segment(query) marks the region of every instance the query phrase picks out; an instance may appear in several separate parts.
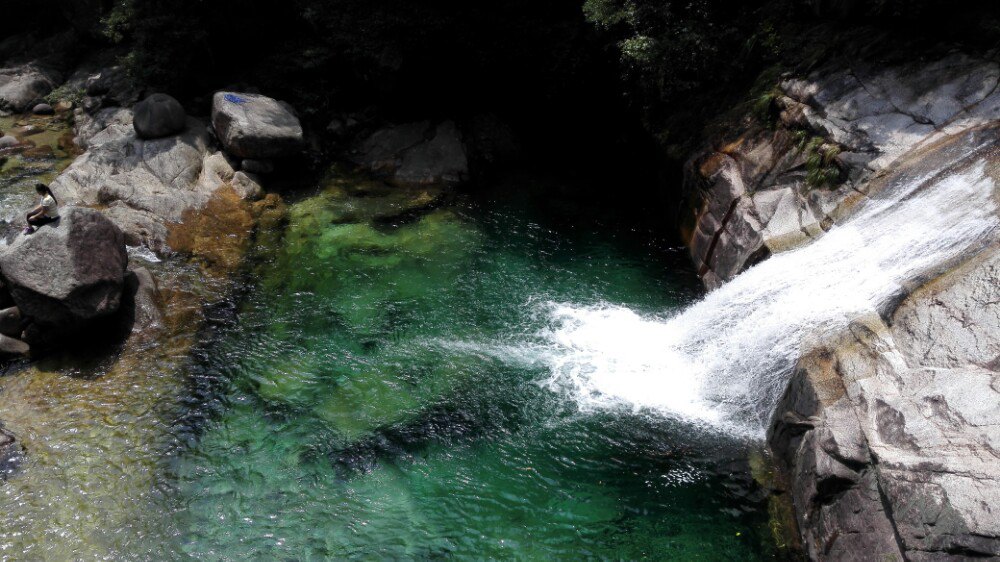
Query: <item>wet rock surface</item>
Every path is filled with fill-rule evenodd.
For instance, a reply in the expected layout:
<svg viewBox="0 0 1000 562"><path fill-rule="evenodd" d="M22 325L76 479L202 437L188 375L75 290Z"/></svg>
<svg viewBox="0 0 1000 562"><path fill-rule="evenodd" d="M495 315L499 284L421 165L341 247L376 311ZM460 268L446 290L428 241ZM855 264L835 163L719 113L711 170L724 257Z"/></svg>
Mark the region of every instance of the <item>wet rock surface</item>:
<svg viewBox="0 0 1000 562"><path fill-rule="evenodd" d="M691 159L686 168L685 188L688 200L684 238L705 285L712 290L770 254L794 248L818 237L878 189L870 179L891 168L900 158L953 134L1000 119L1000 63L954 53L938 60L885 68L860 64L849 68L824 68L804 78L787 78L780 83L773 100L774 128L752 126L735 139L722 142Z"/></svg>
<svg viewBox="0 0 1000 562"><path fill-rule="evenodd" d="M845 332L807 343L785 394L774 415L769 435L770 445L784 465L805 546L811 558L819 560L957 560L1000 557L1000 521L995 508L1000 501L1000 232L948 263L901 289L900 298L857 320ZM869 182L874 191L894 181L981 166L992 180L995 201L1000 170L1000 154L997 150L998 128L995 124L936 141L896 160L894 171Z"/></svg>

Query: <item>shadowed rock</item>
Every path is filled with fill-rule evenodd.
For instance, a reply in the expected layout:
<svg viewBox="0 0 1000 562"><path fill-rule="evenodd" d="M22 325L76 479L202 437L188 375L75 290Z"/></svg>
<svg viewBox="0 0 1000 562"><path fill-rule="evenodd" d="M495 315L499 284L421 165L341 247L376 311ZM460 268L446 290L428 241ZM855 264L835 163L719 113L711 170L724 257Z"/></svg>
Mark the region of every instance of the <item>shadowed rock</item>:
<svg viewBox="0 0 1000 562"><path fill-rule="evenodd" d="M187 117L183 108L177 100L167 94L157 93L149 96L134 106L133 125L138 137L144 139L154 139L169 136L183 131L186 126Z"/></svg>
<svg viewBox="0 0 1000 562"><path fill-rule="evenodd" d="M127 259L123 233L99 211L82 208L64 209L60 221L41 227L33 235L21 235L0 254L0 271L21 313L40 325L56 327L62 330L78 328L88 321L115 313L119 308Z"/></svg>
<svg viewBox="0 0 1000 562"><path fill-rule="evenodd" d="M355 162L374 175L394 185L406 186L455 185L466 181L469 176L469 163L461 134L454 122L448 121L435 125L426 121L385 128L375 132L356 147L352 157Z"/></svg>
<svg viewBox="0 0 1000 562"><path fill-rule="evenodd" d="M19 337L23 329L24 320L17 306L13 306L0 310L0 334L15 337Z"/></svg>

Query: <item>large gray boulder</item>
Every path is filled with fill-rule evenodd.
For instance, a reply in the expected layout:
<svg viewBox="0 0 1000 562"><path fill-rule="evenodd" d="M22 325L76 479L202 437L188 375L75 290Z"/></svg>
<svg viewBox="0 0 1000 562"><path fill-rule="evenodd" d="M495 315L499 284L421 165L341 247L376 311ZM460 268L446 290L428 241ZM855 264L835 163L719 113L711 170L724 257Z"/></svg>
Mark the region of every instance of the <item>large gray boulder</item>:
<svg viewBox="0 0 1000 562"><path fill-rule="evenodd" d="M144 139L153 139L173 135L183 131L186 126L187 116L181 104L174 98L166 94L156 93L149 96L135 106L133 112L133 125L138 137Z"/></svg>
<svg viewBox="0 0 1000 562"><path fill-rule="evenodd" d="M21 67L0 69L0 109L18 112L27 112L38 103L57 86L60 76L56 72L30 64Z"/></svg>
<svg viewBox="0 0 1000 562"><path fill-rule="evenodd" d="M259 159L269 159L294 155L303 148L303 132L299 120L287 104L262 95L255 94L219 91L213 96L212 123L217 136L227 152L240 158Z"/></svg>
<svg viewBox="0 0 1000 562"><path fill-rule="evenodd" d="M223 153L212 150L208 133L204 123L188 117L187 126L180 134L156 139L140 139L132 125L133 115L129 109L105 109L90 117L84 117L77 130L79 142L88 149L50 184L54 191L68 203L80 205L99 205L105 208L105 215L124 231L129 245L145 245L159 254L168 253L167 236L171 225L185 222L185 214L203 208L220 188L229 185L249 198L257 195L239 189L236 173L231 162Z"/></svg>
<svg viewBox="0 0 1000 562"><path fill-rule="evenodd" d="M892 316L888 324L874 314L856 321L844 334L812 345L799 361L795 375L777 410L769 438L790 479L791 496L806 550L812 560L944 560L1000 557L1000 520L995 511L1000 502L1000 407L1000 374L995 360L1000 352L1000 335L996 324L1000 313L1000 254L995 248L991 257L978 259L912 294ZM993 324L979 325L978 319L986 319ZM964 327L961 318L972 319Z"/></svg>
<svg viewBox="0 0 1000 562"><path fill-rule="evenodd" d="M129 109L118 107L98 109L95 113L90 114L81 108L74 111L74 130L76 134L74 141L80 148L87 149L91 138L113 125L132 125L134 119L133 112Z"/></svg>
<svg viewBox="0 0 1000 562"><path fill-rule="evenodd" d="M60 221L39 228L33 235L22 235L0 253L0 273L21 313L37 324L64 330L74 329L91 320L109 315L118 310L124 284L125 271L128 261L123 234L118 227L97 210L71 207L62 210Z"/></svg>
<svg viewBox="0 0 1000 562"><path fill-rule="evenodd" d="M353 151L352 159L364 169L392 184L403 186L455 185L467 180L469 176L469 164L465 145L458 127L450 120L435 125L428 121L423 121L384 128L377 131L362 141Z"/></svg>

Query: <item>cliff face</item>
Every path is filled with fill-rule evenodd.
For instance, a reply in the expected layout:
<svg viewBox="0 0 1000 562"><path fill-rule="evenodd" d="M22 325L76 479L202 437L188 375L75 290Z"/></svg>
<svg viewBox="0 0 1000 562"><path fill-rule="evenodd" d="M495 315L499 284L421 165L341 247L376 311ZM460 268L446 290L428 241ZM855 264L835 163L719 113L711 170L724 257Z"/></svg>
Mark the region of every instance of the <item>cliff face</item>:
<svg viewBox="0 0 1000 562"><path fill-rule="evenodd" d="M940 264L945 273L920 285L901 300L855 321L846 332L807 345L772 422L769 442L787 469L792 497L807 550L814 559L871 559L871 554L911 560L1000 555L1000 519L994 511L1000 503L1000 363L1000 239L995 232L955 264ZM880 180L933 177L935 170L953 174L986 162L985 173L996 183L1000 178L1000 129L987 127L942 140L908 159ZM1000 197L994 186L993 199Z"/></svg>
<svg viewBox="0 0 1000 562"><path fill-rule="evenodd" d="M898 298L852 323L846 331L805 343L794 374L772 420L768 440L785 472L805 548L814 560L941 559L1000 556L1000 331L1000 233L995 232L950 263L942 263L898 291ZM749 129L731 143L697 156L688 166L689 223L688 244L706 285L713 289L768 255L804 245L824 234L864 200L900 182L925 182L927 189L942 188L934 179L981 167L994 203L1000 203L1000 96L1000 67L995 63L955 54L937 61L913 63L902 67L828 70L805 79L784 79L774 98L781 115L774 127Z"/></svg>
<svg viewBox="0 0 1000 562"><path fill-rule="evenodd" d="M713 289L768 255L799 246L821 235L879 186L870 179L892 168L900 158L947 136L1000 119L1000 64L955 53L940 60L882 69L870 66L821 70L806 78L785 78L772 94L778 120L769 126L753 126L729 142L697 155L687 164L685 188L689 213L683 218L685 241L707 287Z"/></svg>

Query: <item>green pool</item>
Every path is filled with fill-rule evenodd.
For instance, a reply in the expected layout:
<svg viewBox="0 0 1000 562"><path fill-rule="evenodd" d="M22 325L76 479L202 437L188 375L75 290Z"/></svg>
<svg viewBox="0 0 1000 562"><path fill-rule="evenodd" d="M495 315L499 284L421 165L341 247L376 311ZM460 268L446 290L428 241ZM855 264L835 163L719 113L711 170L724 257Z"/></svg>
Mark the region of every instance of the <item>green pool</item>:
<svg viewBox="0 0 1000 562"><path fill-rule="evenodd" d="M538 198L511 194L536 191L529 180L513 181L500 190L506 203L492 197L464 198L408 213L406 209L434 199L434 194L336 184L292 206L289 225L274 247L261 247L252 287L235 321L205 356L198 370L215 394L191 442L171 468L177 486L174 509L181 552L201 559L430 559L456 556L473 559L754 559L775 556L762 497L753 490L745 461L753 447L689 428L682 423L631 411L580 412L571 397L549 389L540 343L551 303L626 305L642 313L659 314L689 303L697 294L692 272L640 234L591 222L574 225L540 209Z"/></svg>
<svg viewBox="0 0 1000 562"><path fill-rule="evenodd" d="M578 397L550 384L552 306L624 306L643 315L666 315L699 297L698 284L684 256L625 219L608 221L603 210L569 207L552 197L551 183L529 175L511 178L473 196L450 196L435 190L401 190L337 175L305 195L293 195L287 226L261 234L233 291L178 259L148 264L138 252L132 258L156 273L168 311L168 328L159 341L95 363L64 357L10 370L0 378L0 419L29 450L20 472L0 487L0 559L226 560L420 560L442 558L524 560L749 560L781 557L770 527L768 499L750 475L760 447L646 412L622 408L580 409ZM0 177L12 213L28 202L36 171L12 172ZM40 163L53 171L61 160Z"/></svg>

